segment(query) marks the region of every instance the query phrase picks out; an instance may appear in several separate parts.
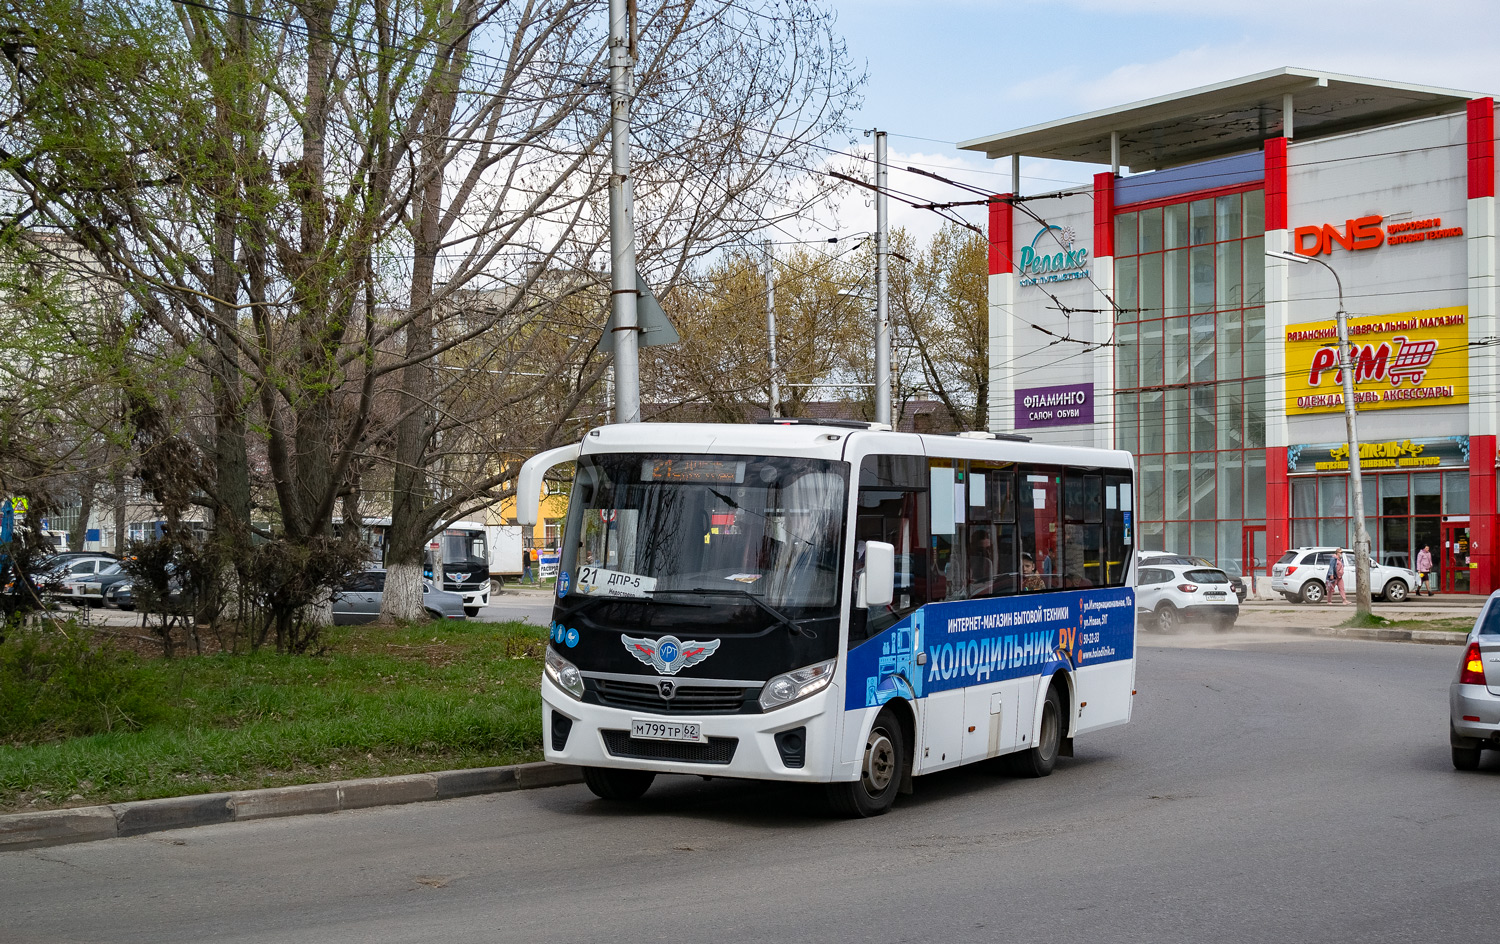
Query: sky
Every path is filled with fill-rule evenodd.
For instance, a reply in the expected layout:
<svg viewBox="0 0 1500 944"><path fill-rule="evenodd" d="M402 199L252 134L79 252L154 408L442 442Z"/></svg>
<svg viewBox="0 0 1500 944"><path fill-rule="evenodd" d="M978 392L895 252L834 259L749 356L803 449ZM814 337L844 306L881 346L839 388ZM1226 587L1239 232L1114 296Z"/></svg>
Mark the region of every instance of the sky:
<svg viewBox="0 0 1500 944"><path fill-rule="evenodd" d="M853 126L886 130L892 168L921 163L948 176L988 188L1009 190L1009 163L958 150L954 143L1287 66L1500 95L1500 0L977 0L829 0L852 60L867 67L869 80ZM1056 162L1022 161L1022 193L1039 193L1088 182L1098 167ZM874 211L863 196L844 198L830 226L846 233L873 227ZM942 224L934 214L891 204L891 220L924 240ZM893 169L891 187L941 200L962 199L960 192ZM870 138L858 137L853 147L871 149ZM982 212L969 211L971 221L982 222Z"/></svg>

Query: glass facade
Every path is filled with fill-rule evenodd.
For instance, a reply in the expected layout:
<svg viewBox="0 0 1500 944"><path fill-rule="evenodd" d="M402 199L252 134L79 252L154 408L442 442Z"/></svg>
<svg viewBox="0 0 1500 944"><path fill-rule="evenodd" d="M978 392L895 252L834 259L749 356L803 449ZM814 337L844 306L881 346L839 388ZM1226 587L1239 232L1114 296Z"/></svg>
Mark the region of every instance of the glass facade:
<svg viewBox="0 0 1500 944"><path fill-rule="evenodd" d="M1263 190L1258 188L1211 196L1187 196L1176 202L1118 213L1115 220L1115 300L1119 309L1115 330L1116 446L1138 455L1140 492L1138 532L1142 548L1200 556L1223 563L1241 560L1245 525L1265 526L1265 351Z"/></svg>
<svg viewBox="0 0 1500 944"><path fill-rule="evenodd" d="M1372 560L1392 566L1412 567L1421 546L1431 547L1435 562L1442 542L1441 525L1444 516L1469 516L1469 473L1465 470L1448 471L1367 473L1362 478L1366 530L1370 537ZM1291 546L1336 545L1353 547L1352 501L1348 497L1348 473L1291 477L1292 527Z"/></svg>

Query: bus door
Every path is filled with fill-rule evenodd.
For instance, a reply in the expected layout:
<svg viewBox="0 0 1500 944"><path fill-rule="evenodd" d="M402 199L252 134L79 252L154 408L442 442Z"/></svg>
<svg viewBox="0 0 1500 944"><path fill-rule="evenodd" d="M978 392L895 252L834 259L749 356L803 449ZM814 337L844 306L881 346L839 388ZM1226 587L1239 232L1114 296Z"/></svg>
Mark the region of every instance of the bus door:
<svg viewBox="0 0 1500 944"><path fill-rule="evenodd" d="M1128 722L1132 709L1135 668L1135 636L1134 567L1129 565L1121 577L1080 595L1071 657L1076 667L1073 677L1077 707L1073 724L1074 735ZM1070 535L1075 528L1090 542L1081 548L1085 557L1093 553L1092 542L1099 541L1104 558L1121 557L1133 563L1133 483L1129 472L1104 470L1102 475L1069 473L1065 517L1082 523L1069 525ZM1064 550L1070 562L1080 555L1070 547Z"/></svg>

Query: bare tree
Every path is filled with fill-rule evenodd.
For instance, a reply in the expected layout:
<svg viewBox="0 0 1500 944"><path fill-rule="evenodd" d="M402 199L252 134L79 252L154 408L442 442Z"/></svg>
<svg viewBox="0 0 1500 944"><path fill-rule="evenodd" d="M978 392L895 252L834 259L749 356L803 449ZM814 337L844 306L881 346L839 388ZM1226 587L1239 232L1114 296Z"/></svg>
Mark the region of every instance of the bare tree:
<svg viewBox="0 0 1500 944"><path fill-rule="evenodd" d="M427 537L466 509L507 495L518 461L538 449L578 435L606 366L596 348L607 310L606 100L601 91L605 38L602 3L544 4L498 14L487 24L506 39L504 57L474 56L475 41L455 42L447 76L452 93L436 97L425 115L414 175L421 188L406 219L413 255L387 554L386 614L400 619L420 616L420 556ZM802 211L818 191L796 194L792 181L817 142L840 130L843 111L855 87L826 11L812 3L705 3L683 0L658 5L639 24L634 168L642 260L666 291L698 258L723 242ZM498 407L516 421L499 430L491 420ZM491 356L469 357L462 348L487 344Z"/></svg>

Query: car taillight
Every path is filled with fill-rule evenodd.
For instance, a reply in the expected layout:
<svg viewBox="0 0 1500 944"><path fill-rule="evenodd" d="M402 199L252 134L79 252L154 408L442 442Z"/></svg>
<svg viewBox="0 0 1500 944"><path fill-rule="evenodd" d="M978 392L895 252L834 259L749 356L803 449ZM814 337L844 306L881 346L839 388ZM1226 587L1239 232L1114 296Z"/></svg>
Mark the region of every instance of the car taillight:
<svg viewBox="0 0 1500 944"><path fill-rule="evenodd" d="M1198 587L1194 584L1185 583L1177 585L1177 589L1186 593L1192 593L1197 591Z"/></svg>
<svg viewBox="0 0 1500 944"><path fill-rule="evenodd" d="M1485 677L1478 642L1470 644L1464 657L1460 678L1460 684L1486 685Z"/></svg>
<svg viewBox="0 0 1500 944"><path fill-rule="evenodd" d="M1285 568L1284 574L1289 576L1295 572L1298 566L1294 565L1290 565Z"/></svg>

